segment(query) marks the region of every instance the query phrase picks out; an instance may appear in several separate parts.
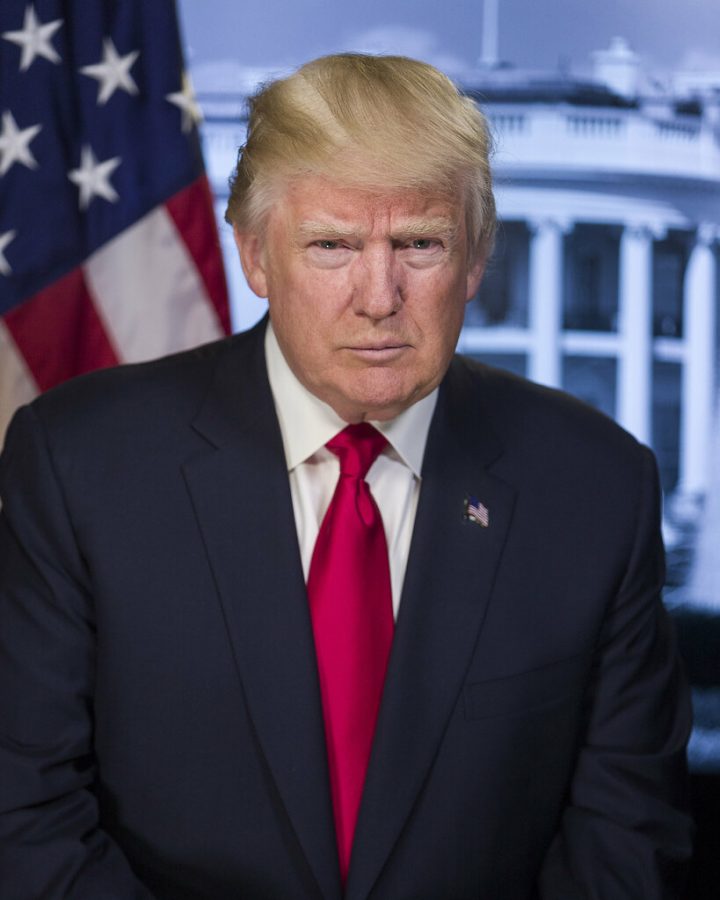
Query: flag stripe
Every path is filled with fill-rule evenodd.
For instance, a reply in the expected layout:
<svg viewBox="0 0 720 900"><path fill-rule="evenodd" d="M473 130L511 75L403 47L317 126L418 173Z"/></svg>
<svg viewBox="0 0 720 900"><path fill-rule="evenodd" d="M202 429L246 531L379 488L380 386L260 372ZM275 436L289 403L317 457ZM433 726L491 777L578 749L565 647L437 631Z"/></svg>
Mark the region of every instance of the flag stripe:
<svg viewBox="0 0 720 900"><path fill-rule="evenodd" d="M31 401L37 394L39 390L26 363L2 319L0 319L0 383L3 388L0 392L0 447L2 443L2 438L14 411L17 406Z"/></svg>
<svg viewBox="0 0 720 900"><path fill-rule="evenodd" d="M215 223L212 217L213 199L207 177L203 176L172 197L165 204L203 280L208 297L214 306L223 332L230 333L231 327L226 282L222 261L222 255Z"/></svg>
<svg viewBox="0 0 720 900"><path fill-rule="evenodd" d="M5 324L41 391L71 377L95 369L117 364L118 357L98 315L83 275L82 268L77 268L41 291L21 306L10 311L5 317Z"/></svg>
<svg viewBox="0 0 720 900"><path fill-rule="evenodd" d="M141 361L192 346L221 336L221 328L212 306L208 303L203 283L183 241L179 240L176 227L164 206L160 206L121 233L93 254L85 264L86 278L101 317L122 361L127 362Z"/></svg>
<svg viewBox="0 0 720 900"><path fill-rule="evenodd" d="M3 67L0 82L0 309L0 430L10 408L73 376L108 365L146 360L221 337L230 330L228 301L210 187L204 172L197 128L199 112L185 71L174 2L55 0L44 5L23 0L1 0L0 35L24 29L32 43L31 29L23 24L31 8L39 29L48 28L44 51L33 44L22 50L0 40ZM53 64L42 57L52 50Z"/></svg>

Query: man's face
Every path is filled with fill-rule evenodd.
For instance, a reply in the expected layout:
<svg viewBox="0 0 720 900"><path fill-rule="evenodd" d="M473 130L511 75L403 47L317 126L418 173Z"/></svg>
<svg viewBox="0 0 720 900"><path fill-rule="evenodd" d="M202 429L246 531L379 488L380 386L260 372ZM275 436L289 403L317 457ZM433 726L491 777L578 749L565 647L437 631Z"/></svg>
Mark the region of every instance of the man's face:
<svg viewBox="0 0 720 900"><path fill-rule="evenodd" d="M436 388L448 367L462 324L465 303L475 294L484 265L469 257L464 205L458 197L412 190L383 193L343 186L321 177L307 176L292 181L269 215L264 239L249 233L236 233L245 275L256 294L268 297L271 321L286 360L301 383L349 422L390 419Z"/></svg>

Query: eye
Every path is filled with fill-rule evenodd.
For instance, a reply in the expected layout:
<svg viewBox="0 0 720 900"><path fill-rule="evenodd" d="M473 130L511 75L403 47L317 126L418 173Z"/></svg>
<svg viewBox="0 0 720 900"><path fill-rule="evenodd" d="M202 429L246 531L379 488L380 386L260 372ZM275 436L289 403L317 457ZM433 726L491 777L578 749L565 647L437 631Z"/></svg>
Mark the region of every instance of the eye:
<svg viewBox="0 0 720 900"><path fill-rule="evenodd" d="M428 238L415 238L410 243L410 248L417 250L428 250L433 248L438 242Z"/></svg>
<svg viewBox="0 0 720 900"><path fill-rule="evenodd" d="M319 240L315 242L318 247L325 250L333 250L337 249L340 245L338 241L332 240Z"/></svg>

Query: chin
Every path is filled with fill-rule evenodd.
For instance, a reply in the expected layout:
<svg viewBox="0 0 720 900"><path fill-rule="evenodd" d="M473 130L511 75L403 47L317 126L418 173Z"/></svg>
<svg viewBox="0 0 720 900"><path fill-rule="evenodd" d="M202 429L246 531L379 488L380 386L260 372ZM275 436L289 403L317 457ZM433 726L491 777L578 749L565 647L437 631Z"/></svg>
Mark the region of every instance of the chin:
<svg viewBox="0 0 720 900"><path fill-rule="evenodd" d="M353 418L358 421L362 419L384 421L394 418L425 395L421 392L400 393L387 394L355 394L347 403L345 408L353 414Z"/></svg>
<svg viewBox="0 0 720 900"><path fill-rule="evenodd" d="M363 419L370 419L381 421L392 419L431 391L434 386L433 381L426 382L416 377L410 378L407 373L394 372L388 368L376 367L354 372L343 379L325 399L345 421L359 421Z"/></svg>

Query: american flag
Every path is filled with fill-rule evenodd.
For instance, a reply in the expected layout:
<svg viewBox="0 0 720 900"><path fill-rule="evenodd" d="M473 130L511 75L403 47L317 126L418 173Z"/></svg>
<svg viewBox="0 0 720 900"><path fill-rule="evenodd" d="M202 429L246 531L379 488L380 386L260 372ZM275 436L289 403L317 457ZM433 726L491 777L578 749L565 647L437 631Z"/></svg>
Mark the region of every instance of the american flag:
<svg viewBox="0 0 720 900"><path fill-rule="evenodd" d="M1 0L0 5L0 442L14 407L67 378L95 368L154 357L218 337L229 330L227 293L210 193L202 162L197 127L200 117L183 64L174 0Z"/></svg>
<svg viewBox="0 0 720 900"><path fill-rule="evenodd" d="M464 518L469 521L473 522L483 527L489 527L489 511L487 507L475 497L467 497L464 502Z"/></svg>

